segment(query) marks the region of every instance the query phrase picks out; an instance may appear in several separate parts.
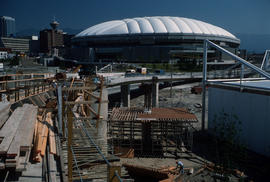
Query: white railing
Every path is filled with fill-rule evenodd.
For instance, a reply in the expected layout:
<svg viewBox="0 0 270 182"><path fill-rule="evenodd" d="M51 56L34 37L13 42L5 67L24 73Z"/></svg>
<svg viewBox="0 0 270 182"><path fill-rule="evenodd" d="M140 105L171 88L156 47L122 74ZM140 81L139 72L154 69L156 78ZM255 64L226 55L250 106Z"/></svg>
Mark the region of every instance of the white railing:
<svg viewBox="0 0 270 182"><path fill-rule="evenodd" d="M270 64L269 59L270 50L266 50L264 56L261 66L262 71L263 70L267 70L267 65L269 65Z"/></svg>

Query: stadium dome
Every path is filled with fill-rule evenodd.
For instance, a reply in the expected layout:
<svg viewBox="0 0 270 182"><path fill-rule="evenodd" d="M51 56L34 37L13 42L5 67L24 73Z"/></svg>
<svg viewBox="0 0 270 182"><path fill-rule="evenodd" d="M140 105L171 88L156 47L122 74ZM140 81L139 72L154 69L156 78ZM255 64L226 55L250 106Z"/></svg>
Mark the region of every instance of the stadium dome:
<svg viewBox="0 0 270 182"><path fill-rule="evenodd" d="M171 34L202 35L226 37L233 39L237 39L236 37L227 31L219 27L197 20L187 18L177 17L162 17L159 16L155 17L148 17L127 19L110 21L98 24L87 29L76 35L76 37L94 36L107 35L119 35L128 34L126 35L135 34Z"/></svg>
<svg viewBox="0 0 270 182"><path fill-rule="evenodd" d="M240 40L232 34L224 29L214 25L204 22L198 20L180 17L158 16L152 17L141 17L110 21L98 24L88 28L76 35L72 40L74 48L78 48L78 51L85 49L78 54L83 55L90 55L90 58L85 58L85 60L90 59L97 61L98 60L115 60L120 59L132 62L137 62L142 60L155 62L160 61L167 61L173 58L181 60L188 56L185 54L194 55L202 55L203 41L206 39L210 40L220 45L230 51L235 53L240 45ZM218 55L214 55L213 51L213 57Z"/></svg>

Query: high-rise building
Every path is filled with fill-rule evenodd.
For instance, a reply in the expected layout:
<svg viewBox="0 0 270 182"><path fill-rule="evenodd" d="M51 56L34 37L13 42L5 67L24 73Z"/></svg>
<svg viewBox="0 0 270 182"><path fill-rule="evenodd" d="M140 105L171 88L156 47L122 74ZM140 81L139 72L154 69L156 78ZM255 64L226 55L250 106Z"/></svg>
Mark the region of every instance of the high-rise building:
<svg viewBox="0 0 270 182"><path fill-rule="evenodd" d="M29 51L29 46L30 40L28 39L19 38L7 37L0 37L0 48L7 48L11 50L11 52L18 53L28 53Z"/></svg>
<svg viewBox="0 0 270 182"><path fill-rule="evenodd" d="M16 35L15 24L15 19L11 17L6 16L2 16L1 18L0 16L0 37L14 37Z"/></svg>
<svg viewBox="0 0 270 182"><path fill-rule="evenodd" d="M56 48L60 48L64 46L63 30L58 30L57 27L59 24L56 20L49 24L51 25L52 29L45 29L41 31L40 32L40 50L41 52L51 54L53 49Z"/></svg>

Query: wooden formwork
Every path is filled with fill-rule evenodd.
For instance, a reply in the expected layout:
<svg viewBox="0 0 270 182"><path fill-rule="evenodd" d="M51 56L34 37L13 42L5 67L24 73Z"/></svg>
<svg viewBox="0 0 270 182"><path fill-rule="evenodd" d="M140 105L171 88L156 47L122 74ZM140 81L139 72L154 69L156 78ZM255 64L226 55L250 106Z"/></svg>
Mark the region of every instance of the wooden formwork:
<svg viewBox="0 0 270 182"><path fill-rule="evenodd" d="M177 151L183 152L192 148L192 140L193 142L192 134L193 128L192 130L191 124L197 121L196 117L186 111L184 113L180 111L177 115L169 114L168 115L166 111L170 108L159 108L157 109L153 108L153 111L161 112L161 117L164 110L164 115L167 114L166 118L160 118L160 116L152 112L151 114L144 115L144 110L137 108L114 108L111 115L110 119L108 121L108 136L110 145L114 147L133 148L135 151L135 155L144 156L161 156L165 153Z"/></svg>

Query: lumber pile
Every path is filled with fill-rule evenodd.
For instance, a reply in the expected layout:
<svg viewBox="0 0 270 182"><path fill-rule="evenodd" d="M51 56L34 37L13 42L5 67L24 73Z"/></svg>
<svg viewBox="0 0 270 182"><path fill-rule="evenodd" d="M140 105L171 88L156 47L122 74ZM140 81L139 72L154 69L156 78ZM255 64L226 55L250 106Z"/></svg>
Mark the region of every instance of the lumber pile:
<svg viewBox="0 0 270 182"><path fill-rule="evenodd" d="M9 102L0 102L0 128L4 125L7 120L9 116L10 104Z"/></svg>
<svg viewBox="0 0 270 182"><path fill-rule="evenodd" d="M44 157L46 151L46 147L48 143L49 145L50 154L52 154L56 155L56 149L55 132L55 128L52 119L52 114L53 113L49 112L45 115L45 113L43 116L39 117L36 123L36 128L34 134L34 138L35 138L34 142L33 159L33 160L37 162L41 162L42 157Z"/></svg>
<svg viewBox="0 0 270 182"><path fill-rule="evenodd" d="M0 132L0 153L2 164L0 165L2 169L5 168L16 168L17 171L21 171L24 170L29 159L30 154L31 150L34 130L36 117L37 117L37 107L30 104L24 104L23 107L18 107L12 114L1 129Z"/></svg>

